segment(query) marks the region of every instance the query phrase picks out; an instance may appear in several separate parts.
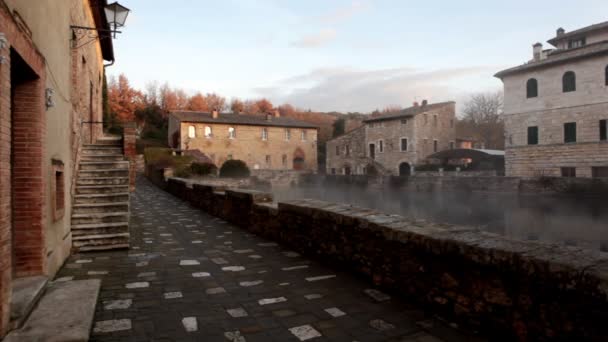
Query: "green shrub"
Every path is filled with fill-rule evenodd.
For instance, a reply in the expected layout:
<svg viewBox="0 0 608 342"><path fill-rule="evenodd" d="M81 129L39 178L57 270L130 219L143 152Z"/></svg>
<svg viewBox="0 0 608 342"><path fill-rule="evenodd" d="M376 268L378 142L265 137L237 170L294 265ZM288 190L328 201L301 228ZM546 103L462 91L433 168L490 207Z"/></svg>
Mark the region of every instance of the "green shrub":
<svg viewBox="0 0 608 342"><path fill-rule="evenodd" d="M178 177L186 178L191 175L190 165L192 164L193 157L189 156L174 156L171 149L154 147L155 148L145 148L144 155L146 165L152 166L156 169L172 168L174 170L174 174Z"/></svg>
<svg viewBox="0 0 608 342"><path fill-rule="evenodd" d="M144 149L144 157L146 164L153 164L158 160L167 156L172 156L172 151L170 148L156 147L148 147Z"/></svg>
<svg viewBox="0 0 608 342"><path fill-rule="evenodd" d="M183 178L189 178L192 174L191 168L187 166L182 165L174 168L174 173L172 174L176 177Z"/></svg>
<svg viewBox="0 0 608 342"><path fill-rule="evenodd" d="M193 174L200 175L216 175L218 170L217 171L217 167L214 164L210 163L205 163L193 162L191 165L191 170Z"/></svg>
<svg viewBox="0 0 608 342"><path fill-rule="evenodd" d="M250 175L250 171L244 161L238 160L228 160L220 167L220 177L239 178L245 178Z"/></svg>

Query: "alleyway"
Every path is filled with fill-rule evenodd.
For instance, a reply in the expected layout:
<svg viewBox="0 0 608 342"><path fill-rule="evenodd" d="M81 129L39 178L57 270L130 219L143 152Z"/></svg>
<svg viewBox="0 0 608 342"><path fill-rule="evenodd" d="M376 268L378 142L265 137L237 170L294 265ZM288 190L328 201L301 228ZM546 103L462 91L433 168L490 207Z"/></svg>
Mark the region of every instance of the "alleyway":
<svg viewBox="0 0 608 342"><path fill-rule="evenodd" d="M56 281L69 281L73 279L102 278L102 285L92 335L93 341L296 341L310 339L315 341L466 341L465 337L452 328L395 298L383 298L381 292L372 297L364 291L371 286L350 274L329 269L275 244L252 235L204 213L160 190L144 179L140 179L131 204L131 251L82 254L72 256L58 275Z"/></svg>

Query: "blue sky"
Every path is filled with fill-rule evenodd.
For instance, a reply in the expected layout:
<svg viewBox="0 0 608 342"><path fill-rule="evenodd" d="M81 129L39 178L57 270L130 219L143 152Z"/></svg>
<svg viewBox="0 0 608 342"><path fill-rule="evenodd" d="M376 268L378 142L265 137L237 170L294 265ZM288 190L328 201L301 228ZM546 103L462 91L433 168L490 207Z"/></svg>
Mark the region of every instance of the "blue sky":
<svg viewBox="0 0 608 342"><path fill-rule="evenodd" d="M120 0L132 10L122 34L115 41L116 64L108 69L109 76L125 73L135 86L143 89L151 81L165 82L190 92L215 92L227 97L253 98L266 97L276 104L288 102L302 108L326 111L369 111L389 105L409 106L415 100L427 99L432 102L454 100L461 104L471 92L499 90L502 83L491 75L502 69L523 63L531 58L532 44L552 38L560 25L567 31L608 20L608 2L604 0L550 1L540 0L483 1L333 0L230 0L212 1L190 0Z"/></svg>

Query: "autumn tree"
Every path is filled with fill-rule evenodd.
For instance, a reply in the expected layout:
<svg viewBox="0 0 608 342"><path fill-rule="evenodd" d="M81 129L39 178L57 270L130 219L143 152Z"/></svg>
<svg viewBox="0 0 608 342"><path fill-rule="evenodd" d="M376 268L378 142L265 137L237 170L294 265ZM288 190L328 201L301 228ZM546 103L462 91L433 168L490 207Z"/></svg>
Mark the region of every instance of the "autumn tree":
<svg viewBox="0 0 608 342"><path fill-rule="evenodd" d="M289 117L293 117L296 112L296 108L290 104L283 104L278 107L279 112L281 116Z"/></svg>
<svg viewBox="0 0 608 342"><path fill-rule="evenodd" d="M123 123L135 121L135 111L144 105L144 98L141 92L131 87L127 78L124 74L119 75L118 80L112 79L108 88L108 102L111 112L115 114L118 120Z"/></svg>
<svg viewBox="0 0 608 342"><path fill-rule="evenodd" d="M264 113L268 113L272 112L274 107L272 103L267 99L265 98L263 98L256 101L256 104L258 108L259 112Z"/></svg>
<svg viewBox="0 0 608 342"><path fill-rule="evenodd" d="M207 100L203 94L199 92L189 98L188 100L187 109L193 111L200 111L204 112L209 111L209 106L208 108Z"/></svg>
<svg viewBox="0 0 608 342"><path fill-rule="evenodd" d="M209 93L206 95L206 99L209 110L216 110L221 111L225 109L226 107L226 99L223 97L214 93Z"/></svg>
<svg viewBox="0 0 608 342"><path fill-rule="evenodd" d="M252 114L259 113L260 111L256 101L248 100L247 99L244 103L244 112L248 114Z"/></svg>
<svg viewBox="0 0 608 342"><path fill-rule="evenodd" d="M240 113L244 112L245 108L244 102L237 98L234 98L231 102L230 108L233 113Z"/></svg>

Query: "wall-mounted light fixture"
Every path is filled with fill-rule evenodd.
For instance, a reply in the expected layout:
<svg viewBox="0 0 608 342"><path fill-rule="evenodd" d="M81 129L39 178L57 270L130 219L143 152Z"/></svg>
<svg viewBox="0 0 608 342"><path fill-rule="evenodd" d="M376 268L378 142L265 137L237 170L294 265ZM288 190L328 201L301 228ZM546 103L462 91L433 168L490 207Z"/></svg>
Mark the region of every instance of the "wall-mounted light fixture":
<svg viewBox="0 0 608 342"><path fill-rule="evenodd" d="M45 93L45 100L46 108L47 110L55 106L55 103L53 98L54 94L54 90L51 88L46 88Z"/></svg>
<svg viewBox="0 0 608 342"><path fill-rule="evenodd" d="M96 39L99 38L101 33L110 34L115 39L117 33L123 33L117 29L123 27L125 23L130 10L117 2L114 3L104 6L104 11L106 18L108 24L110 28L106 29L94 27L89 27L73 25L69 27L75 31L95 31L99 34L92 38Z"/></svg>

